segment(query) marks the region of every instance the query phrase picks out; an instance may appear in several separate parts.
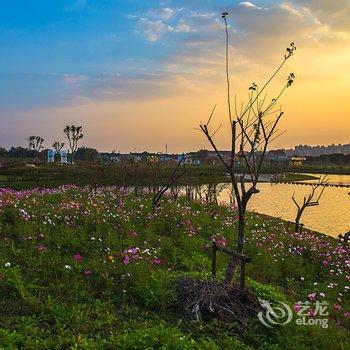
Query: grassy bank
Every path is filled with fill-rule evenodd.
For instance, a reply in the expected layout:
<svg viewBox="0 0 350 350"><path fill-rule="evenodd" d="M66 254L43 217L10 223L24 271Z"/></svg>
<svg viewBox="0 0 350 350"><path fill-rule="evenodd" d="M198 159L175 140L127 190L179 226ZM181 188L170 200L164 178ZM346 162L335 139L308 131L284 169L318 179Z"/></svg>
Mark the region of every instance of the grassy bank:
<svg viewBox="0 0 350 350"><path fill-rule="evenodd" d="M300 326L292 322L284 326L264 327L255 316L244 331L238 330L235 324L225 325L215 322L188 321L178 311L174 286L179 276L190 276L202 279L210 279L210 246L213 239L227 245L235 240L233 233L237 214L227 208L191 202L181 199L177 202L166 199L157 213L152 214L148 197L102 188L93 194L88 189L66 188L38 191L2 191L0 195L0 248L2 253L0 257L0 348L5 349L348 349L348 344L350 264L348 252L336 245L336 241L323 235L305 233L294 235L287 231L285 222L251 212L248 219L246 253L253 259L247 270L249 288L261 298L271 301L282 301L292 306L298 301L327 301L329 305L330 328L326 329L316 326ZM218 259L219 277L224 275L226 258L220 254Z"/></svg>
<svg viewBox="0 0 350 350"><path fill-rule="evenodd" d="M56 164L39 164L33 167L29 166L19 166L0 168L0 187L16 189L28 189L38 187L54 188L67 183L71 183L80 186L96 184L100 186L107 186L111 185L120 186L145 186L162 184L167 182L176 165L163 164L159 165L135 164L111 164L82 163L78 164L68 164L64 165ZM227 182L228 178L226 171L222 166L216 165L187 165L185 174L178 180L177 184L184 185L194 185L201 184ZM291 172L289 173L278 173L277 181L298 181L314 179L318 177L299 173ZM275 174L274 169L265 168L263 173L268 174ZM238 174L243 169L237 169Z"/></svg>
<svg viewBox="0 0 350 350"><path fill-rule="evenodd" d="M316 176L299 173L286 173L278 175L276 181L282 181L280 182L286 181L284 182L297 181L316 180L320 178Z"/></svg>
<svg viewBox="0 0 350 350"><path fill-rule="evenodd" d="M0 169L0 186L15 189L28 189L38 187L43 187L52 188L69 183L75 184L79 186L96 184L100 186L107 186L111 185L120 186L139 186L160 185L168 182L170 177L174 170L176 164L151 165L145 164L108 164L86 163L78 164L39 164L33 167L23 166L4 168ZM223 168L219 166L198 166L186 165L186 172L177 183L180 184L201 184L213 181L219 182L223 182L227 181L227 177ZM182 172L182 168L180 168L178 173Z"/></svg>
<svg viewBox="0 0 350 350"><path fill-rule="evenodd" d="M333 174L346 175L350 175L350 165L311 165L305 164L301 166L264 166L262 171L265 173L278 173L276 174L285 173L300 173L323 174Z"/></svg>

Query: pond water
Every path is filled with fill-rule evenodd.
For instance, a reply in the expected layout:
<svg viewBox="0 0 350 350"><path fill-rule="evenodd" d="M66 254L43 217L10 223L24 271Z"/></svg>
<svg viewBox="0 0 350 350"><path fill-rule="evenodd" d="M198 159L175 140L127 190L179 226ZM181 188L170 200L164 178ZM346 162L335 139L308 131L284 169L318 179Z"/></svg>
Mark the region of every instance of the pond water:
<svg viewBox="0 0 350 350"><path fill-rule="evenodd" d="M323 195L318 206L306 208L301 221L308 228L335 237L339 234L344 233L350 230L350 201L349 188L333 187L326 187ZM293 192L298 202L302 201L303 197L310 193L311 186L275 183L260 183L258 186L260 193L254 195L249 203L248 210L281 218L285 220L294 221L296 213L296 207L292 200ZM350 176L346 175L330 175L330 182L346 184L350 184ZM230 189L226 188L220 193L219 200L223 202L229 202L229 197Z"/></svg>
<svg viewBox="0 0 350 350"><path fill-rule="evenodd" d="M327 175L328 181L329 184L333 184L350 185L350 175L345 175L329 174L331 175ZM323 177L325 175L323 174L305 174L308 175L319 177ZM305 182L310 183L314 183L318 181L319 180L305 180L307 181L302 181ZM350 189L348 189L349 190L350 192Z"/></svg>

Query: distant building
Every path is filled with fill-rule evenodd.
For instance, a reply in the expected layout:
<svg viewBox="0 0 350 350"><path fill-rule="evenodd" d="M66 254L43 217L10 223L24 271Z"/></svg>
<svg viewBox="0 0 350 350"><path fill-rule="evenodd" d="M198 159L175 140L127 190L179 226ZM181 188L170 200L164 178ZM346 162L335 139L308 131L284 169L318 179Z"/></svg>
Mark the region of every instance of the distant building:
<svg viewBox="0 0 350 350"><path fill-rule="evenodd" d="M156 155L148 155L147 160L146 158L147 163L158 163L159 159Z"/></svg>
<svg viewBox="0 0 350 350"><path fill-rule="evenodd" d="M60 153L61 159L61 163L66 164L68 161L68 150L61 150Z"/></svg>
<svg viewBox="0 0 350 350"><path fill-rule="evenodd" d="M297 156L296 155L292 157L291 156L290 165L295 166L302 166L306 160L306 157L303 157Z"/></svg>
<svg viewBox="0 0 350 350"><path fill-rule="evenodd" d="M159 161L163 163L169 162L173 162L176 158L176 156L168 154L162 154L160 155L159 156Z"/></svg>
<svg viewBox="0 0 350 350"><path fill-rule="evenodd" d="M317 146L301 145L295 146L295 154L299 156L308 156L317 157L323 155L338 154L349 155L350 153L350 143L348 144L337 144L339 145L334 144L326 146Z"/></svg>
<svg viewBox="0 0 350 350"><path fill-rule="evenodd" d="M47 163L54 163L55 157L56 152L55 149L48 149L47 152Z"/></svg>
<svg viewBox="0 0 350 350"><path fill-rule="evenodd" d="M54 163L55 161L55 156L56 154L60 156L60 162L65 164L66 163L68 162L68 150L61 150L58 152L57 153L55 149L48 149L47 152L47 162L50 163Z"/></svg>
<svg viewBox="0 0 350 350"><path fill-rule="evenodd" d="M288 161L289 157L287 155L284 150L273 150L268 152L268 160L271 162L283 163Z"/></svg>
<svg viewBox="0 0 350 350"><path fill-rule="evenodd" d="M112 153L102 152L101 151L100 156L103 161L107 161L115 163L120 163L122 159L121 154L113 152Z"/></svg>
<svg viewBox="0 0 350 350"><path fill-rule="evenodd" d="M324 155L340 154L345 155L350 155L350 143L348 144L333 144L326 146L322 146L298 145L294 147L296 148L291 149L287 149L275 150L278 151L282 151L289 157L295 156L306 157L318 157Z"/></svg>

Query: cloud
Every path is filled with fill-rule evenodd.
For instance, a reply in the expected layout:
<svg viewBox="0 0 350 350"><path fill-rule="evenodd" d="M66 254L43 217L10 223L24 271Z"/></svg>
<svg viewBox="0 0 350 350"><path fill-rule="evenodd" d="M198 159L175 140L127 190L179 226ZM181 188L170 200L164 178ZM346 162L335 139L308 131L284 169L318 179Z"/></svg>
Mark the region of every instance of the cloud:
<svg viewBox="0 0 350 350"><path fill-rule="evenodd" d="M282 9L300 18L304 17L303 16L303 14L295 8L290 5L291 4L285 3L283 3L280 5L281 9Z"/></svg>
<svg viewBox="0 0 350 350"><path fill-rule="evenodd" d="M200 18L205 19L217 17L217 13L213 12L201 12L191 11L190 13L190 17L195 18L202 19Z"/></svg>
<svg viewBox="0 0 350 350"><path fill-rule="evenodd" d="M148 41L153 42L157 41L159 38L169 31L169 27L161 20L150 20L145 18L141 18L138 22L136 32L140 34L145 37Z"/></svg>
<svg viewBox="0 0 350 350"><path fill-rule="evenodd" d="M346 32L350 32L350 0L338 0L334 1L326 0L293 0L293 3L303 7L309 9L319 21L321 23L330 27L332 30Z"/></svg>
<svg viewBox="0 0 350 350"><path fill-rule="evenodd" d="M176 11L177 10L172 8L166 7L168 8L161 8L149 10L147 13L147 15L151 18L159 19L164 20L168 20L171 18L172 18Z"/></svg>
<svg viewBox="0 0 350 350"><path fill-rule="evenodd" d="M87 79L87 77L83 75L63 74L62 79L65 83L69 84L73 84L73 85L83 81Z"/></svg>
<svg viewBox="0 0 350 350"><path fill-rule="evenodd" d="M193 32L196 30L193 28L187 23L183 20L182 20L175 26L177 27L173 28L173 31L183 33L188 33Z"/></svg>
<svg viewBox="0 0 350 350"><path fill-rule="evenodd" d="M106 62L95 64L94 58L87 57L94 70L79 67L75 75L73 69L66 69L71 74L26 76L19 75L3 81L0 85L2 114L6 115L9 121L14 120L12 111L7 113L5 109L10 105L29 108L61 105L67 108L54 114L48 109L42 112L42 121L34 123L36 111L29 117L23 112L21 120L31 120L24 125L41 127L42 122L51 123L64 124L60 118L75 118L78 112L83 123L88 114L90 123L87 127L91 134L96 133L96 147L103 147L106 129L112 141L120 138L125 145L135 139L146 147L162 137L173 141L181 151L184 147L195 148L198 143L182 139L181 136L193 139L193 127L201 118L205 119L212 105L218 103L217 122L226 122L225 79L225 34L219 6L208 0L187 0L175 5L179 7L166 7L176 2L162 1L165 6L128 16L128 23L139 36L152 43L142 46L142 55L133 56L132 65L126 64L122 68L113 60L113 68L107 67L108 72L121 68L120 74L96 74ZM346 96L350 80L345 73L350 59L350 12L350 1L299 0L261 1L256 5L255 0L238 2L234 1L226 2L229 14L230 54L230 67L233 91L240 98L246 96L246 89L254 80L258 83L265 80L274 68L283 58L285 47L292 41L296 42L298 49L295 56L277 82L279 84L291 70L297 74L296 84L288 93L286 106L289 123L286 127L291 131L290 142L295 143L295 136L307 138L316 120L332 115L332 129L336 133L337 123L343 126L337 131L346 138L349 123L345 115L350 107ZM110 40L121 40L120 47L123 52L124 33L114 28L105 35L115 31L117 36L111 35ZM150 133L146 133L143 127L133 128L131 123L146 126L150 122ZM329 130L320 129L319 139L329 135ZM168 123L173 123L176 130L179 126L182 131L174 133ZM129 40L128 45L139 45L139 40ZM100 126L100 137L95 130L93 122ZM138 47L132 47L130 55L137 51ZM109 47L120 48L108 42ZM308 126L300 130L301 123ZM29 132L23 127L23 135ZM112 59L118 58L114 51ZM107 66L111 57L107 55ZM218 134L219 141L225 140ZM135 133L135 137L130 137L130 133ZM123 128L119 127L123 119ZM19 92L16 97L13 91ZM155 137L155 130L159 130Z"/></svg>
<svg viewBox="0 0 350 350"><path fill-rule="evenodd" d="M242 1L244 2L240 2L239 5L239 6L247 8L260 9L262 8L257 6L251 2L247 1Z"/></svg>
<svg viewBox="0 0 350 350"><path fill-rule="evenodd" d="M151 42L155 42L165 35L171 33L188 33L196 31L192 26L183 19L179 20L178 22L173 25L171 25L160 19L156 20L149 19L143 17L138 20L135 32L140 35L147 39L147 40Z"/></svg>

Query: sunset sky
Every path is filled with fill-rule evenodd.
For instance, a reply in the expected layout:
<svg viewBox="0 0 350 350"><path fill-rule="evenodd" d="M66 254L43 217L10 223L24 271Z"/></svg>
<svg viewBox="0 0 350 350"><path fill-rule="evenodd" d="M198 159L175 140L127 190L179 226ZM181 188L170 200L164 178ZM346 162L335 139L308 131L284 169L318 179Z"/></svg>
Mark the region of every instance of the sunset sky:
<svg viewBox="0 0 350 350"><path fill-rule="evenodd" d="M195 128L201 120L206 120L214 104L218 105L213 123L228 125L225 85L225 32L220 14L224 10L229 12L228 21L230 25L230 65L232 80L232 94L236 93L238 102L246 100L248 88L252 83L262 84L281 61L289 42L295 42L298 49L269 90L272 98L291 71L296 74L296 81L280 102L285 115L281 128L288 131L271 146L288 148L298 144L350 143L350 0L239 1L179 0L150 1L146 0L12 0L2 2L0 19L0 146L25 145L26 136L37 135L44 137L47 148L56 140L64 141L63 129L66 124L82 124L85 135L83 144L105 151L117 150L124 152L135 150L164 151L166 143L170 153L210 148L203 137ZM229 148L228 126L215 137L221 149Z"/></svg>

